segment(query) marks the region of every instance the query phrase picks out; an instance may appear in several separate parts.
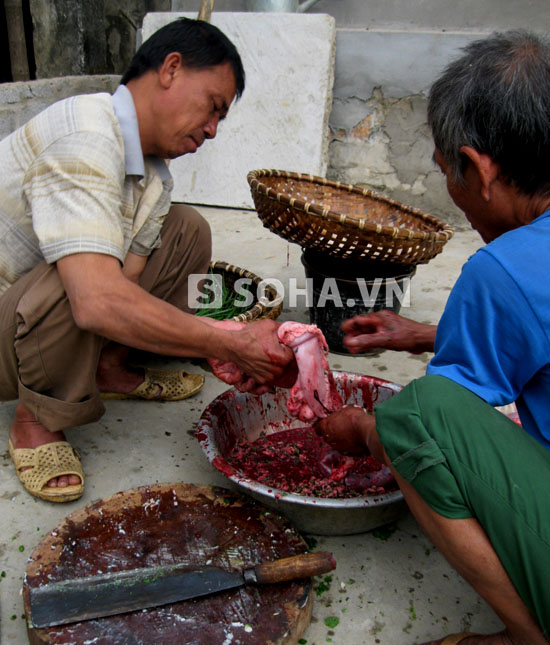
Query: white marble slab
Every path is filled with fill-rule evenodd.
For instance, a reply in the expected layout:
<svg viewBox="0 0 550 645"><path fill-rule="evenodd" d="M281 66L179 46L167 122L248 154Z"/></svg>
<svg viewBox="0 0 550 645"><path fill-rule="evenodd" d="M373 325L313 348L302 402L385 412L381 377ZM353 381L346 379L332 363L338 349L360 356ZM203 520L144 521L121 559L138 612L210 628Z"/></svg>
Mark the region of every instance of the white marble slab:
<svg viewBox="0 0 550 645"><path fill-rule="evenodd" d="M215 140L206 142L197 153L174 160L169 166L175 181L173 201L232 207L254 208L246 176L251 169L274 168L325 176L328 163L328 119L332 102L335 50L335 23L333 17L322 14L238 13L213 11L211 22L222 30L235 44L241 56L246 74L246 89L241 99L233 105L226 120L220 126ZM159 12L146 14L143 24L143 40L166 24L180 17L196 18L196 13Z"/></svg>

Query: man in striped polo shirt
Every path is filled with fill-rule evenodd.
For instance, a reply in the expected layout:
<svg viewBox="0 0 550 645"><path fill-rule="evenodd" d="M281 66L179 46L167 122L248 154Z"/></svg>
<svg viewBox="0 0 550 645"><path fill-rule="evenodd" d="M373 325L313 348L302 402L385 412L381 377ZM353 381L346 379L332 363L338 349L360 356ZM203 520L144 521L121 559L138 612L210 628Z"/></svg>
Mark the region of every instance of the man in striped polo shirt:
<svg viewBox="0 0 550 645"><path fill-rule="evenodd" d="M187 277L207 271L212 250L208 223L191 207L170 205L172 182L165 160L196 151L206 139L215 138L218 124L244 89L244 73L238 51L222 32L205 22L181 19L156 32L137 52L113 97L106 93L68 98L51 106L0 142L0 359L0 400L19 400L8 445L20 479L30 494L52 501L70 501L82 495L84 478L78 455L65 440L62 430L97 420L105 412L101 398L146 398L166 401L184 398L200 390L204 377L179 371L134 370L125 365L129 347L171 356L214 358L233 363L256 383L268 383L281 374L293 355L278 343L274 321L261 321L232 332L212 320L194 317L188 302Z"/></svg>

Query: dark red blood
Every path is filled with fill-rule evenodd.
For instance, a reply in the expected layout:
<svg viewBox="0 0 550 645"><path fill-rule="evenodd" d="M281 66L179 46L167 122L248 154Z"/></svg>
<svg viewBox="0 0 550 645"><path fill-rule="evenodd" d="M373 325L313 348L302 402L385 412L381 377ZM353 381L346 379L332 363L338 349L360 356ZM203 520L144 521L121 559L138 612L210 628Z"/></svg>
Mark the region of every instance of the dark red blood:
<svg viewBox="0 0 550 645"><path fill-rule="evenodd" d="M297 379L298 375L298 368L297 363L293 359L285 369L284 373L274 381L273 385L277 387L285 388L290 389L295 383Z"/></svg>
<svg viewBox="0 0 550 645"><path fill-rule="evenodd" d="M370 455L349 457L335 450L310 427L304 427L280 431L260 438L251 443L244 439L237 442L227 458L232 467L241 472L248 478L284 492L327 498L347 498L382 493L398 489L389 469Z"/></svg>
<svg viewBox="0 0 550 645"><path fill-rule="evenodd" d="M235 470L222 458L220 456L216 456L212 461L213 466L218 469L222 473L229 477L233 476L235 474Z"/></svg>

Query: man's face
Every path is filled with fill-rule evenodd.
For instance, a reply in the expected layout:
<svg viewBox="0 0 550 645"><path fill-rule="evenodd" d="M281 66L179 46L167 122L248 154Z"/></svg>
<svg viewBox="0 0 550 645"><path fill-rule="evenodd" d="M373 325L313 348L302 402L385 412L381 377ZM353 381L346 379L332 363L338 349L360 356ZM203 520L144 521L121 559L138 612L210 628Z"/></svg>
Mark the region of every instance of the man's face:
<svg viewBox="0 0 550 645"><path fill-rule="evenodd" d="M224 119L235 96L235 77L230 63L225 63L208 69L194 69L185 67L180 64L172 70L169 85L160 96L155 108L155 138L150 153L168 159L175 158L188 153L194 153L203 143L205 139L213 139L216 135L219 121Z"/></svg>
<svg viewBox="0 0 550 645"><path fill-rule="evenodd" d="M464 178L464 184L457 183L448 165L436 148L434 156L435 161L445 176L448 192L455 205L463 211L472 228L477 231L486 243L492 240L500 233L495 230L492 221L490 205L481 198L480 191L479 179L471 164L468 165Z"/></svg>

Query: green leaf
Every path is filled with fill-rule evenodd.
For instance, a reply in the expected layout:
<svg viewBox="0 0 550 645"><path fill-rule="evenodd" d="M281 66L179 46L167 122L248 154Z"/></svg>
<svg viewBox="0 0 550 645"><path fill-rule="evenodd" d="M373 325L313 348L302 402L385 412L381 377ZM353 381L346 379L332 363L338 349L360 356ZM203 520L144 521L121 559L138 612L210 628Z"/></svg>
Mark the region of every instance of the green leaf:
<svg viewBox="0 0 550 645"><path fill-rule="evenodd" d="M334 616L330 616L330 617L325 618L324 622L326 626L332 629L336 627L339 623L340 621L338 617Z"/></svg>
<svg viewBox="0 0 550 645"><path fill-rule="evenodd" d="M308 547L310 551L315 549L318 545L318 541L313 537L309 536L305 536L304 538Z"/></svg>
<svg viewBox="0 0 550 645"><path fill-rule="evenodd" d="M386 542L389 538L398 528L393 525L388 525L390 526L381 527L372 531L372 535L376 538Z"/></svg>

